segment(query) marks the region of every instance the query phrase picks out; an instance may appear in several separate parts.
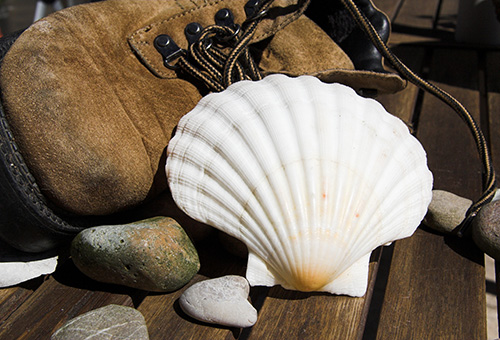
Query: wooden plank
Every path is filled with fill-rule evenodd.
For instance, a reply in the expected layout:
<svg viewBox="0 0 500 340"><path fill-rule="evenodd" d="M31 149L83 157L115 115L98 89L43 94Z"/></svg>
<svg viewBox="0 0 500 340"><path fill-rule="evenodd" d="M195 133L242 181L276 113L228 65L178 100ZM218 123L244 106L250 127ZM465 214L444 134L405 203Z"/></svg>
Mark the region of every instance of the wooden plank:
<svg viewBox="0 0 500 340"><path fill-rule="evenodd" d="M499 81L500 77L500 52L496 51L486 52L486 57L485 75L487 96L486 97L488 117L487 123L489 132L488 134L490 145L490 150L495 170L497 173L497 182L500 171L500 89L500 85ZM496 274L495 275L497 297L497 325L500 325L500 319L498 319L500 315L500 261L495 261Z"/></svg>
<svg viewBox="0 0 500 340"><path fill-rule="evenodd" d="M136 291L112 285L100 284L87 278L76 269L70 261L60 269L62 269L46 281L18 308L2 323L0 330L0 339L4 340L19 339L49 339L51 335L68 320L88 311L111 304L134 306L134 299L142 294Z"/></svg>
<svg viewBox="0 0 500 340"><path fill-rule="evenodd" d="M452 236L446 237L427 230L423 227L413 237L396 242L377 335L377 339L435 339L442 338L465 339L486 339L485 294L483 256L470 239L457 239ZM424 98L418 136L428 154L429 165L434 174L435 187L453 192L463 196L473 197L479 193L480 185L480 166L474 145L467 129L454 113L433 97L426 95ZM430 69L430 79L438 83L446 90L452 93L478 117L479 113L479 94L477 90L477 60L474 53L457 50L440 50L435 53Z"/></svg>
<svg viewBox="0 0 500 340"><path fill-rule="evenodd" d="M489 129L489 136L492 156L494 165L498 175L500 171L500 91L500 52L497 51L487 52L486 59L486 67L485 71L487 95L487 104L489 113L488 117Z"/></svg>
<svg viewBox="0 0 500 340"><path fill-rule="evenodd" d="M435 19L437 23L435 30L437 31L436 34L441 37L446 38L447 42L450 41L454 41L454 36L456 24L458 9L459 5L459 1L439 0L442 4L440 13L434 13L440 16L436 18L433 17L433 21Z"/></svg>
<svg viewBox="0 0 500 340"><path fill-rule="evenodd" d="M451 191L459 195L473 199L481 192L481 163L471 133L456 113L435 97L425 94L420 121L421 125L417 135L427 151L429 166L434 175L434 188ZM429 74L430 81L437 84L444 90L449 92L465 106L475 118L476 122L480 122L480 98L478 86L478 60L475 52L456 49L448 50L435 50Z"/></svg>
<svg viewBox="0 0 500 340"><path fill-rule="evenodd" d="M414 114L414 110L417 102L417 98L419 90L415 85L408 83L405 89L395 94L382 94L376 98L386 109L390 113L403 120L413 131L413 123L415 119ZM425 48L417 46L403 45L399 45L391 47L392 52L406 65L413 71L418 74L420 74L422 70L423 60L425 56Z"/></svg>
<svg viewBox="0 0 500 340"><path fill-rule="evenodd" d="M0 289L0 327L4 321L31 295L33 291L19 286L14 287Z"/></svg>
<svg viewBox="0 0 500 340"><path fill-rule="evenodd" d="M377 339L486 339L484 295L484 277L481 254L470 241L447 238L419 229L413 237L396 243L378 331Z"/></svg>
<svg viewBox="0 0 500 340"><path fill-rule="evenodd" d="M405 0L396 18L392 18L393 39L399 39L406 42L429 41L428 37L433 35L431 30L432 26L432 20L435 10L437 4L437 0L425 0L419 1Z"/></svg>
<svg viewBox="0 0 500 340"><path fill-rule="evenodd" d="M391 21L395 16L396 16L400 9L403 5L405 1L406 0L375 0L374 3L378 9L385 13Z"/></svg>
<svg viewBox="0 0 500 340"><path fill-rule="evenodd" d="M321 293L305 293L286 290L279 287L272 287L259 313L259 319L249 335L249 339L361 339L375 280L380 254L380 250L375 250L372 255L370 263L370 274L367 294L363 297L357 298L345 296L337 296Z"/></svg>
<svg viewBox="0 0 500 340"><path fill-rule="evenodd" d="M392 21L392 41L395 43L415 43L447 41L454 41L453 21L456 10L457 2L453 1L444 1L441 11L441 17L439 29L433 29L433 24L438 4L438 0L404 0L398 11L394 7L397 1L391 0L377 0L375 2L379 8L384 9L389 13Z"/></svg>

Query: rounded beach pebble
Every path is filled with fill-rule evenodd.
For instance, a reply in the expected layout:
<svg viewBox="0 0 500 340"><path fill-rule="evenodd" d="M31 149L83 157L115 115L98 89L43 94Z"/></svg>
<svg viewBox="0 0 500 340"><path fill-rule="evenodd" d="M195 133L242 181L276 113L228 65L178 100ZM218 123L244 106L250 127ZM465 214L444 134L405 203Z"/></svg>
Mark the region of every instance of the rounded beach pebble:
<svg viewBox="0 0 500 340"><path fill-rule="evenodd" d="M478 214L474 219L472 226L472 236L474 241L479 248L496 260L500 260L500 201L496 201L487 204L483 207L481 209Z"/></svg>
<svg viewBox="0 0 500 340"><path fill-rule="evenodd" d="M74 318L70 320L52 335L51 340L73 340L96 339L124 339L145 340L149 339L147 328L144 317L140 312L133 308L119 305L109 305L91 311Z"/></svg>
<svg viewBox="0 0 500 340"><path fill-rule="evenodd" d="M130 224L93 227L80 232L73 241L71 247L71 255L75 264L84 274L97 281L123 285L149 291L166 292L175 290L185 285L199 270L200 264L197 252L189 238L181 227L173 219L164 217L156 217Z"/></svg>
<svg viewBox="0 0 500 340"><path fill-rule="evenodd" d="M195 284L187 289L181 296L179 300L180 306L186 314L198 320L209 323L232 327L243 328L253 326L257 320L257 310L248 302L249 286L248 282L244 277L232 275L222 277L203 281Z"/></svg>
<svg viewBox="0 0 500 340"><path fill-rule="evenodd" d="M464 219L467 211L472 204L472 201L468 199L443 190L433 190L432 200L428 208L428 211L423 222L433 229L443 233L451 233Z"/></svg>

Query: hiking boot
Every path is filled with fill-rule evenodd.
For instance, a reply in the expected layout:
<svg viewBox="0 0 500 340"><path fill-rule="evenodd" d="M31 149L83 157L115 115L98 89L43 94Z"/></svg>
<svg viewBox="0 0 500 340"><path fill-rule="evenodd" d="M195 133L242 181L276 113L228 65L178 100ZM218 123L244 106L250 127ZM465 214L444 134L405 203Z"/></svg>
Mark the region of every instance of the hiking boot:
<svg viewBox="0 0 500 340"><path fill-rule="evenodd" d="M109 0L66 8L38 21L23 32L0 40L1 59L0 84L2 92L0 116L0 184L1 192L0 237L18 249L31 252L45 251L71 239L79 231L93 225L130 222L138 216L134 212L150 202L169 195L164 170L166 147L180 117L191 110L203 95L226 87L228 82L275 73L294 75L311 74L326 82L340 82L366 93L400 91L406 84L399 76L383 69L381 56L376 54L371 43L352 44L359 32L352 28L337 44L334 35L326 33L327 25L322 28L305 14L307 3L279 0L266 4L265 12L260 1L224 0L209 2L199 0L159 1L127 0ZM225 61L244 42L244 50L229 73L217 70L218 59ZM194 57L193 53L204 55L215 57L215 69ZM320 12L311 7L310 15L321 25ZM381 19L379 11L368 5L367 11ZM220 27L209 32L204 29L215 24ZM368 53L370 62L359 62L365 57ZM193 45L200 50L190 52ZM388 30L387 21L382 30Z"/></svg>

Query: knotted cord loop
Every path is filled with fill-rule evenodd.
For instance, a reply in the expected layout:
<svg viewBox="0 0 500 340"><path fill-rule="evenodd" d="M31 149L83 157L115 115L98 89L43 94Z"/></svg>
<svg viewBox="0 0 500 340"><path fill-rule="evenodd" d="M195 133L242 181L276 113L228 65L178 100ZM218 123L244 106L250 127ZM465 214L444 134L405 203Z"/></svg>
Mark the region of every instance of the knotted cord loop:
<svg viewBox="0 0 500 340"><path fill-rule="evenodd" d="M255 62L248 51L248 46L260 21L264 18L273 0L269 0L262 3L262 5L255 9L254 15L248 17L241 27L235 24L227 26L225 25L212 25L205 28L201 33L197 41L189 45L187 53L180 57L177 64L181 69L202 81L208 86L211 91L219 92L223 90L233 83L244 79L251 80L261 80L262 76Z"/></svg>
<svg viewBox="0 0 500 340"><path fill-rule="evenodd" d="M482 132L472 116L462 104L452 96L438 87L422 79L401 62L389 49L366 16L359 9L353 0L341 0L344 5L361 28L380 52L401 75L413 84L437 97L453 109L461 118L465 122L473 137L483 165L483 192L477 201L474 202L467 212L465 218L459 226L457 226L453 232L461 237L469 227L472 220L483 206L491 201L496 191L496 178L486 140Z"/></svg>

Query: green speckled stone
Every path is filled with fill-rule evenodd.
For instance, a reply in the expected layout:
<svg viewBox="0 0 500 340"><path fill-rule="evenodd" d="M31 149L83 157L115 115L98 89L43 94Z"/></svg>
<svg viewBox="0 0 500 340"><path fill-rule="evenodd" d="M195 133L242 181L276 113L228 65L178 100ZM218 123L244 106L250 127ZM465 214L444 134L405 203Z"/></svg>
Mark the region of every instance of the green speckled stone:
<svg viewBox="0 0 500 340"><path fill-rule="evenodd" d="M199 270L200 264L197 252L188 236L175 220L165 217L157 217L129 224L92 227L83 231L76 236L71 245L71 255L75 264L84 274L97 281L122 285L149 291L163 292L174 291L185 285Z"/></svg>

